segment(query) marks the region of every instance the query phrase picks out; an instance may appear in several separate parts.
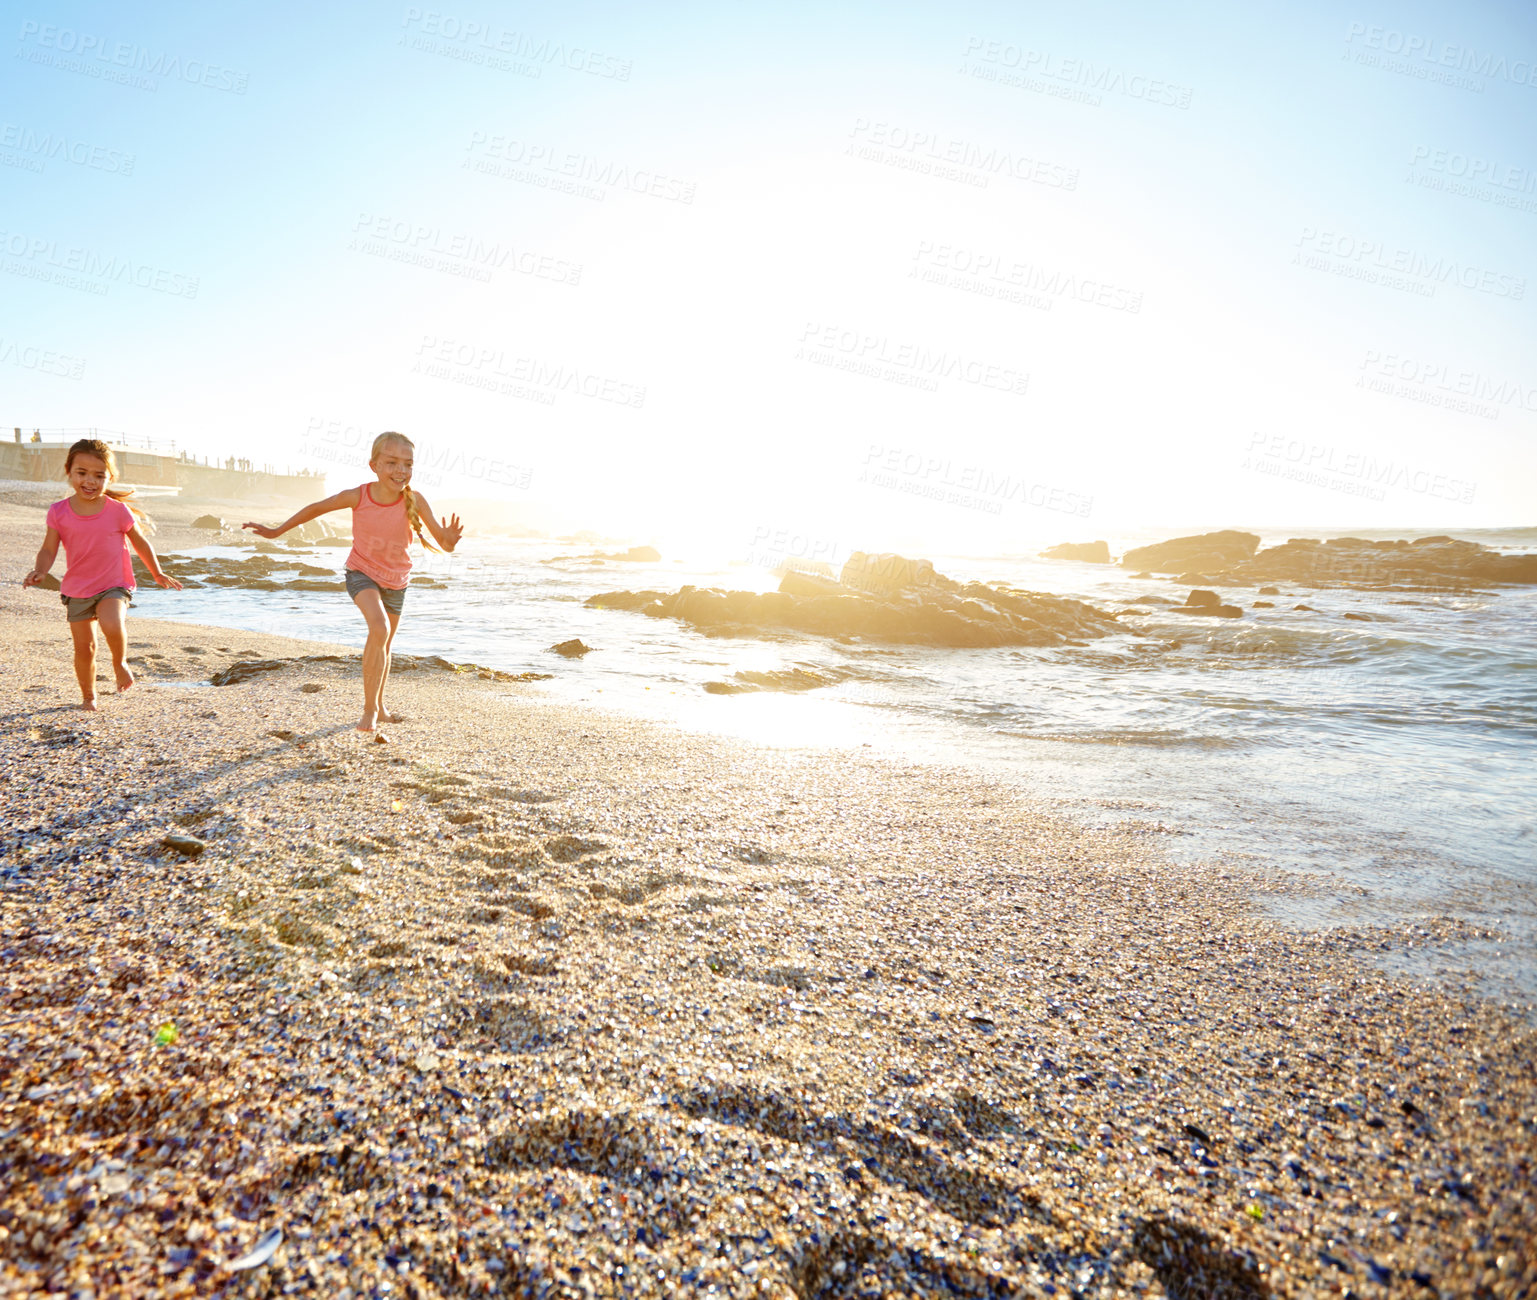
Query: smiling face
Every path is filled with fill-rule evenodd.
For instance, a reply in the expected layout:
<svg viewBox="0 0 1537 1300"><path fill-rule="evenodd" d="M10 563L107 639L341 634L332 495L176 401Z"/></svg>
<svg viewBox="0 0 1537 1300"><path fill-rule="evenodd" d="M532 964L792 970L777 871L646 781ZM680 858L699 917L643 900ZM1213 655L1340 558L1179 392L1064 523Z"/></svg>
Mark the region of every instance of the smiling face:
<svg viewBox="0 0 1537 1300"><path fill-rule="evenodd" d="M413 451L410 445L398 440L392 440L382 444L375 456L369 463L381 483L397 491L402 491L409 483L413 466Z"/></svg>
<svg viewBox="0 0 1537 1300"><path fill-rule="evenodd" d="M68 475L68 481L78 496L87 501L94 501L100 498L110 480L110 475L107 464L101 457L88 453L76 453L72 459Z"/></svg>

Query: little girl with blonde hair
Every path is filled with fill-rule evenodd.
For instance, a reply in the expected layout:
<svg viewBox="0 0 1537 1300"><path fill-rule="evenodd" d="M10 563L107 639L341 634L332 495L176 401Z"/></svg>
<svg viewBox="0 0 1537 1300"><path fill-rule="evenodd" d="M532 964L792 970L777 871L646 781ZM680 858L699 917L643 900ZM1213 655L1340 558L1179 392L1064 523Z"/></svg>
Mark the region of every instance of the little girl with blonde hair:
<svg viewBox="0 0 1537 1300"><path fill-rule="evenodd" d="M75 672L82 696L81 709L96 712L96 627L99 623L111 655L118 693L133 686L135 678L126 661L126 611L136 584L129 549L137 553L159 586L180 590L182 583L166 576L140 525L153 529L152 523L132 502L133 490L109 486L117 476L115 457L106 443L98 439L80 439L67 450L64 470L66 480L73 489L73 496L54 503L47 513L45 539L22 586L30 587L41 583L55 562L61 542L66 552L66 573L59 587L73 641Z"/></svg>
<svg viewBox="0 0 1537 1300"><path fill-rule="evenodd" d="M428 548L453 552L464 530L457 514L440 524L425 499L409 487L415 447L409 438L397 432L382 432L374 441L368 462L377 479L304 507L276 528L248 522L242 526L272 540L287 531L331 511L347 508L353 511L353 546L345 562L347 592L364 616L368 630L363 655L363 713L356 730L375 733L380 722L397 722L403 719L384 708L383 695L389 674L391 646L400 620L411 569L409 546L414 537Z"/></svg>

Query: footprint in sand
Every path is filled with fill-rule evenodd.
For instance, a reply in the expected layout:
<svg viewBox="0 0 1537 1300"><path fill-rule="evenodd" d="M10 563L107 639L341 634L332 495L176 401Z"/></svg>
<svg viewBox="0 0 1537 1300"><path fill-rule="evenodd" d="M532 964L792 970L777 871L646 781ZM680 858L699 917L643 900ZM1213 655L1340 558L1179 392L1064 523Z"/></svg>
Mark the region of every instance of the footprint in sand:
<svg viewBox="0 0 1537 1300"><path fill-rule="evenodd" d="M559 863L573 863L585 856L607 850L609 846L602 842L594 840L586 840L573 835L560 835L544 841L544 850L552 860Z"/></svg>

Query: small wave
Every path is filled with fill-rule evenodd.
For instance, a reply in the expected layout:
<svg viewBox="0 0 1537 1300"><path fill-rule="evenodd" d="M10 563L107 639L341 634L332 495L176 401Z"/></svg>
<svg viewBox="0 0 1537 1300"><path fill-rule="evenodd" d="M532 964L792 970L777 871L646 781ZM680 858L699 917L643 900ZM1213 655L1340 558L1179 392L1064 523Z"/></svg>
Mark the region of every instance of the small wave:
<svg viewBox="0 0 1537 1300"><path fill-rule="evenodd" d="M731 682L715 681L706 682L703 689L712 694L735 694L769 691L804 692L854 679L875 680L884 674L876 674L854 668L843 669L834 667L798 665L790 668L774 670L743 670L736 672Z"/></svg>

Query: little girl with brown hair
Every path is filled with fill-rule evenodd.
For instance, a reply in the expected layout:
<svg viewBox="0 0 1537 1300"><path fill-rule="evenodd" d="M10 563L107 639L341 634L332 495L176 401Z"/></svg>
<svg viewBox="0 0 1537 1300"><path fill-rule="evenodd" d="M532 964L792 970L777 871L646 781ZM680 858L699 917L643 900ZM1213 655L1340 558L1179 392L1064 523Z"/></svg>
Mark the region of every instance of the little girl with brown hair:
<svg viewBox="0 0 1537 1300"><path fill-rule="evenodd" d="M111 654L118 692L127 691L135 682L127 663L125 616L135 584L129 547L139 555L157 585L180 590L182 583L162 573L157 556L139 525L154 529L149 519L130 502L134 491L109 486L118 475L114 456L107 444L97 439L80 439L69 448L63 469L74 496L55 502L47 513L45 538L23 587L40 584L55 562L61 542L66 552L66 573L59 587L73 641L75 672L82 696L81 709L97 711L95 660L98 622Z"/></svg>
<svg viewBox="0 0 1537 1300"><path fill-rule="evenodd" d="M401 616L411 567L409 546L414 537L428 548L453 552L464 530L457 514L440 524L425 499L409 487L415 446L403 433L385 432L374 439L369 462L377 481L345 490L301 509L276 528L248 522L242 526L272 540L287 531L331 511L347 508L353 511L353 546L345 562L347 592L364 616L368 630L363 655L363 713L356 730L375 733L379 723L403 720L385 708L382 697L389 673L391 645ZM428 540L427 531L438 545Z"/></svg>

